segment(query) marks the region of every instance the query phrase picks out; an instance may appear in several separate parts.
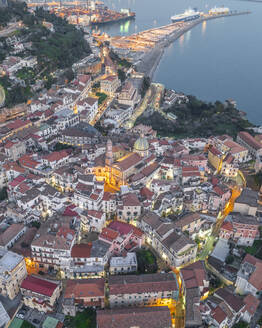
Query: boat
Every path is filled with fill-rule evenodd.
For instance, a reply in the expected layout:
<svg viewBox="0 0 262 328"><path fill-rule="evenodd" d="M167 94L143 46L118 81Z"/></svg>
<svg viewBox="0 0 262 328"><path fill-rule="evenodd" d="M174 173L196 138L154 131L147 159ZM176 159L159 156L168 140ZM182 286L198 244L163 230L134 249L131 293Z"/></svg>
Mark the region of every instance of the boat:
<svg viewBox="0 0 262 328"><path fill-rule="evenodd" d="M197 10L187 9L183 14L175 15L171 17L171 20L173 23L185 21L184 22L195 20L199 18L200 18L200 12L196 11Z"/></svg>
<svg viewBox="0 0 262 328"><path fill-rule="evenodd" d="M119 13L116 13L113 15L99 17L99 18L92 21L91 20L91 25L100 25L117 22L133 19L135 18L136 14L133 12L123 12L123 11Z"/></svg>

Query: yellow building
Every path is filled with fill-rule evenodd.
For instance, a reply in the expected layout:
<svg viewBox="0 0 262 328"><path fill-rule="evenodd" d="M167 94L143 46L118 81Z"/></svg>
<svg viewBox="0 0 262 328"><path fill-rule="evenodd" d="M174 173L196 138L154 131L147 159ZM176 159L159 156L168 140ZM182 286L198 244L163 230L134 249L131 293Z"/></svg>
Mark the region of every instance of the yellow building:
<svg viewBox="0 0 262 328"><path fill-rule="evenodd" d="M208 160L211 165L218 171L220 171L222 166L223 160L223 154L213 146L212 145L209 149L208 154Z"/></svg>
<svg viewBox="0 0 262 328"><path fill-rule="evenodd" d="M115 189L119 190L122 185L128 184L128 178L132 175L139 172L139 169L141 169L145 166L144 159L149 156L149 145L145 137L142 136L135 142L133 152L122 151L118 151L114 156L112 143L110 139L107 141L105 160L101 159L98 161L93 169L93 174L95 174L98 181L104 181L108 185ZM125 156L120 157L123 153Z"/></svg>
<svg viewBox="0 0 262 328"><path fill-rule="evenodd" d="M14 299L19 292L19 288L21 283L27 275L26 265L23 257L13 252L4 250L0 250L0 293L1 295L9 297L11 300Z"/></svg>

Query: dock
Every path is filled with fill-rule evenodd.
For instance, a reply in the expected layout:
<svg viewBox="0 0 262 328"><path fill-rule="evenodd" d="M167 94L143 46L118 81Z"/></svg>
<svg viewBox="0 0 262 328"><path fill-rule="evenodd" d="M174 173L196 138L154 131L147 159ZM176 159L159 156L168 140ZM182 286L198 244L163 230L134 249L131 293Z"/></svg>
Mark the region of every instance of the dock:
<svg viewBox="0 0 262 328"><path fill-rule="evenodd" d="M250 14L250 11L232 11L226 14L219 14L213 15L207 14L203 14L200 18L193 21L172 23L161 27L151 29L124 37L120 37L118 36L110 38L110 43L113 48L121 50L126 49L130 51L139 52L147 52L151 50L157 46L159 47L163 47L167 46L178 38L186 32L204 21L221 18L228 17Z"/></svg>
<svg viewBox="0 0 262 328"><path fill-rule="evenodd" d="M172 23L161 27L149 29L129 36L124 36L122 37L118 36L110 37L105 34L93 36L102 42L109 41L111 45L120 56L123 55L131 61L135 67L137 71L143 73L152 79L155 71L159 63L164 52L164 49L188 31L202 22L220 18L251 14L251 11L229 11L231 12L220 14L202 14L201 17L193 21Z"/></svg>

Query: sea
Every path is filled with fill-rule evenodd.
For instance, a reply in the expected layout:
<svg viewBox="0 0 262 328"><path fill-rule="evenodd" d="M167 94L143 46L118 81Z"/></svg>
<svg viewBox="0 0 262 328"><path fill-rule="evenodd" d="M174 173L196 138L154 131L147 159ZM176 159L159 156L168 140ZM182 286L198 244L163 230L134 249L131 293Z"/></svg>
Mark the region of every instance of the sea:
<svg viewBox="0 0 262 328"><path fill-rule="evenodd" d="M238 0L114 0L104 0L105 4L112 9L119 10L123 8L129 8L137 14L135 20L110 24L99 27L100 31L106 32L110 35L129 35L137 32L171 23L170 16L179 14L190 8L206 12L211 8L224 6L237 11L250 10L252 14L221 18L202 23L186 33L167 48L154 75L154 81L164 84L168 88L187 94L193 95L202 100L209 102L218 100L222 102L230 98L234 99L237 103L237 108L247 113L247 117L253 124L262 125L262 3Z"/></svg>

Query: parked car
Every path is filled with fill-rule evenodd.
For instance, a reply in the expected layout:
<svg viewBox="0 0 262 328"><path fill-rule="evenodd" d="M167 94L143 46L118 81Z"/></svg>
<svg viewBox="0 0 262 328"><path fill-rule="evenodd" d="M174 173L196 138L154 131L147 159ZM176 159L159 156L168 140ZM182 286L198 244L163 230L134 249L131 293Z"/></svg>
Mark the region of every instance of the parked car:
<svg viewBox="0 0 262 328"><path fill-rule="evenodd" d="M24 315L20 313L19 312L16 316L17 318L24 319Z"/></svg>

